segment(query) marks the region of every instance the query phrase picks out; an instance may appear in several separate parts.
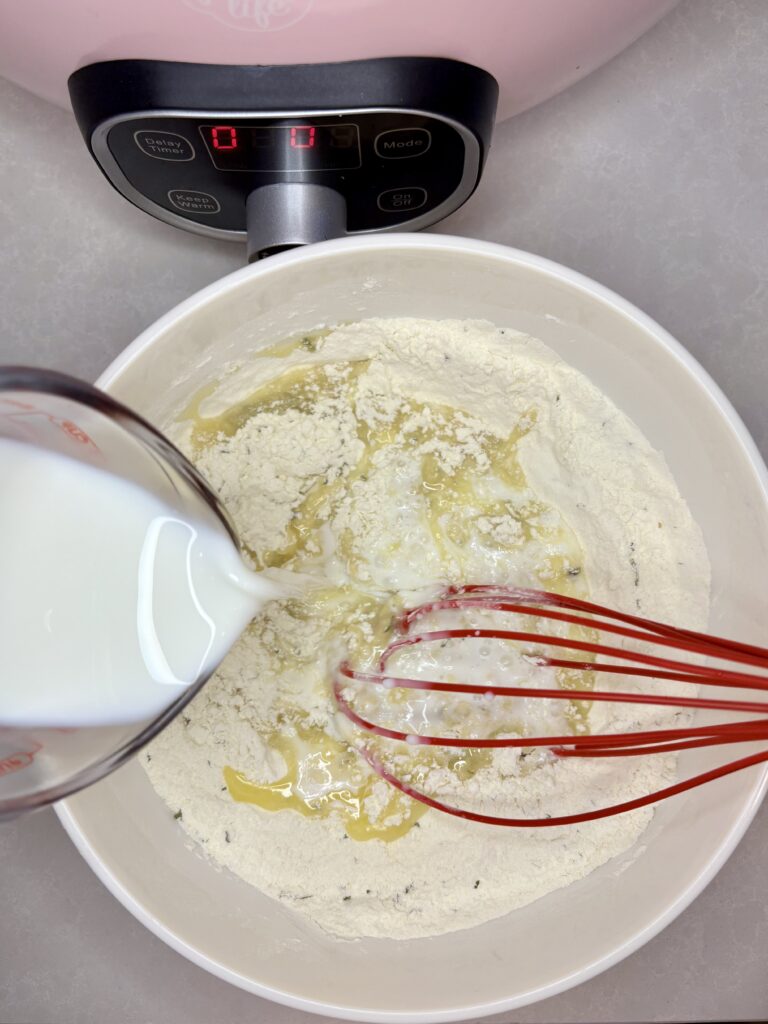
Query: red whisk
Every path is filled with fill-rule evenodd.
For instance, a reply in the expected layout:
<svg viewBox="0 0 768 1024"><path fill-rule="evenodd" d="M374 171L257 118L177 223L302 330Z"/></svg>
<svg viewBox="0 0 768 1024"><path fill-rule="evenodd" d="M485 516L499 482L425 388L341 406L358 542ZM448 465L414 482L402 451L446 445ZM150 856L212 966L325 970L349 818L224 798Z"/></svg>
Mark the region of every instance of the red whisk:
<svg viewBox="0 0 768 1024"><path fill-rule="evenodd" d="M441 598L403 612L398 622L396 634L381 656L378 671L358 671L345 662L339 666L334 681L334 695L340 711L356 726L370 734L411 744L469 749L545 747L561 758L621 757L673 752L699 747L768 740L768 700L764 701L582 689L500 686L490 682L460 683L397 676L386 669L394 654L406 648L451 640L478 638L568 649L591 657L552 657L538 652L526 657L534 665L716 687L768 691L768 675L688 662L666 655L676 651L768 670L768 649L678 628L558 594L528 589L478 585L449 589ZM611 702L742 713L765 716L725 723L588 735L517 736L500 738L462 738L408 733L378 725L355 710L350 681L396 688L457 694ZM428 806L458 817L489 824L526 827L573 824L625 812L665 799L737 771L768 761L768 749L746 756L638 798L581 813L543 818L513 818L492 816L445 804L397 777L368 745L357 748L376 773L397 789ZM564 636L494 628L445 628L419 633L417 624L429 613L471 610L501 612L555 621L643 643L643 651Z"/></svg>

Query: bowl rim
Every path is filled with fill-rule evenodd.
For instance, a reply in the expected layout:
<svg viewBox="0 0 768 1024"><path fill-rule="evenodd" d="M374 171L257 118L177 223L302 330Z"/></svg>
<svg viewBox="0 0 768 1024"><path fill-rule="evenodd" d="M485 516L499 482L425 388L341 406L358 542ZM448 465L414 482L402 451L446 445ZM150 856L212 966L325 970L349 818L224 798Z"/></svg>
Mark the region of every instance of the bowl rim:
<svg viewBox="0 0 768 1024"><path fill-rule="evenodd" d="M474 254L533 269L568 285L623 315L665 348L704 388L733 432L751 468L768 508L768 469L754 441L729 399L697 360L669 332L627 300L588 277L552 260L508 246L459 236L439 234L392 233L385 236L372 235L335 239L282 253L234 271L182 301L148 327L116 357L97 379L97 386L107 390L132 363L171 326L249 278L268 276L294 264L323 260L340 252L406 249ZM133 916L174 950L217 977L255 995L295 1009L341 1019L382 1024L433 1024L462 1021L517 1009L564 992L614 966L656 936L692 903L725 864L751 823L768 789L768 764L756 774L744 809L710 861L664 911L613 950L572 974L511 997L438 1011L394 1011L353 1009L303 997L255 981L225 966L185 941L145 909L97 854L78 822L76 812L65 799L54 808L69 837L99 879Z"/></svg>

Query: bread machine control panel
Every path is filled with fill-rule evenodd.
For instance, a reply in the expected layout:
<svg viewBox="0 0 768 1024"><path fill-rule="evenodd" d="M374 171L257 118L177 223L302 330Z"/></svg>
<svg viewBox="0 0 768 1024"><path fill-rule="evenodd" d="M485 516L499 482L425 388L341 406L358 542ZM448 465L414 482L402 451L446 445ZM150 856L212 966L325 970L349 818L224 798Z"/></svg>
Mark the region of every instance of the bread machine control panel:
<svg viewBox="0 0 768 1024"><path fill-rule="evenodd" d="M113 186L135 205L166 222L212 236L248 239L252 255L258 256L320 237L388 230L415 230L436 222L458 208L476 188L489 145L497 95L495 79L478 68L454 60L413 57L324 64L241 67L138 60L109 61L84 67L70 77L70 92L76 116L92 154Z"/></svg>

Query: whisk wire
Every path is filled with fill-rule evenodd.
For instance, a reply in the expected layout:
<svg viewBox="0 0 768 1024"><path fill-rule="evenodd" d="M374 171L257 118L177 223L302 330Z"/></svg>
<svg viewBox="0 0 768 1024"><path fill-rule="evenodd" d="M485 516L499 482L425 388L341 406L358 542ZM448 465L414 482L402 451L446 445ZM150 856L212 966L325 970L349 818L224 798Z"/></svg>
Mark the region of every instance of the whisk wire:
<svg viewBox="0 0 768 1024"><path fill-rule="evenodd" d="M413 626L430 613L481 609L557 621L672 650L768 669L768 649L671 626L574 598L542 591L484 585L450 588L442 597L404 612L397 623L398 634L383 651L377 671L360 671L343 661L334 677L333 692L340 711L362 732L411 745L469 749L546 748L559 758L619 757L669 753L697 748L768 740L768 718L612 733L533 736L434 736L388 728L365 717L355 707L348 691L353 682L392 688L489 697L513 697L613 703L626 703L691 710L735 712L756 715L768 713L768 702L639 692L632 690L597 690L451 682L394 675L386 669L396 652L418 645L450 640L493 639L528 645L523 657L535 666L711 686L768 691L768 676L690 662L594 641L527 631L490 628L452 628L413 633ZM403 793L437 810L473 821L517 827L537 827L581 823L640 808L742 770L768 761L768 750L743 757L641 797L575 814L534 818L497 817L446 804L394 774L375 750L363 742L357 750L377 774ZM542 653L542 647L564 648L603 658L619 659L622 663L552 657Z"/></svg>

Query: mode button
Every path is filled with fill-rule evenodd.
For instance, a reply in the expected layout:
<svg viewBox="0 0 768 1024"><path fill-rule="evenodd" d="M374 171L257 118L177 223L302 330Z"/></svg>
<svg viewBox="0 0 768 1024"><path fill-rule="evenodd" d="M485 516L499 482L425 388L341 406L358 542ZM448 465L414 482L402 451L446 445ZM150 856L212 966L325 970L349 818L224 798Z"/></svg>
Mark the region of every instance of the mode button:
<svg viewBox="0 0 768 1024"><path fill-rule="evenodd" d="M427 129L419 128L404 128L389 130L381 133L376 137L374 145L376 153L379 157L386 159L400 159L420 156L427 152L431 144L431 134Z"/></svg>

